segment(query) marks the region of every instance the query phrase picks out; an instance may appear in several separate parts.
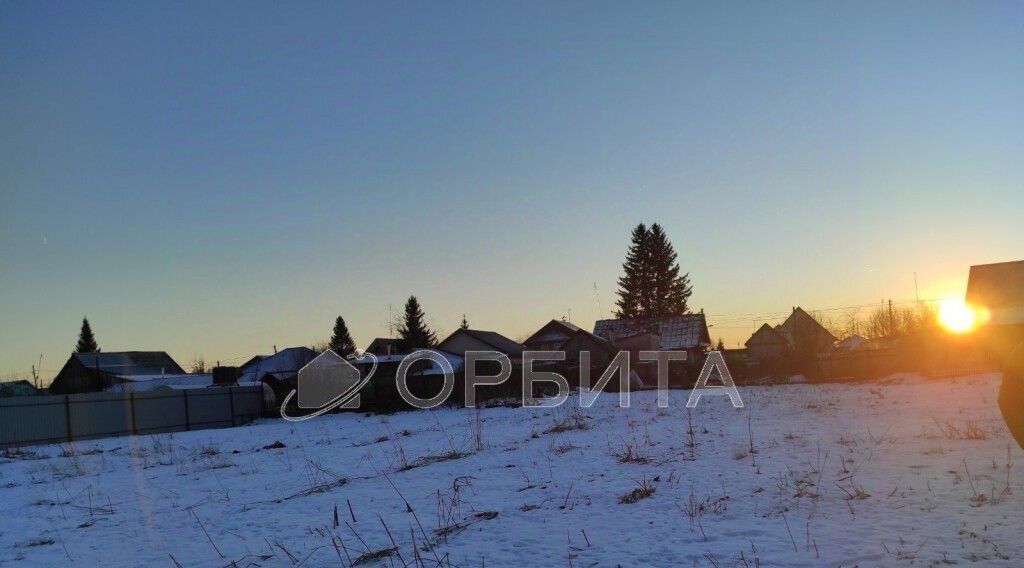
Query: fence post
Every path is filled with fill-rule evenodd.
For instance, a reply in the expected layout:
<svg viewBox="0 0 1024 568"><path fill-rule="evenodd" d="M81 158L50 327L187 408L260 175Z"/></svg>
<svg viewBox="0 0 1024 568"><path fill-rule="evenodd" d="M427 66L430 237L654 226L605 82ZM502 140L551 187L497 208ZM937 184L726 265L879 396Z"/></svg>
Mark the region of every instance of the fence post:
<svg viewBox="0 0 1024 568"><path fill-rule="evenodd" d="M129 399L130 401L131 423L131 429L132 435L137 435L137 426L135 408L135 400L134 391L130 391L130 395Z"/></svg>
<svg viewBox="0 0 1024 568"><path fill-rule="evenodd" d="M71 418L71 412L70 408L69 395L64 395L65 415L66 425L67 439L69 443L73 441L72 425Z"/></svg>
<svg viewBox="0 0 1024 568"><path fill-rule="evenodd" d="M235 413L234 390L232 387L227 387L229 395L230 409L232 427L236 426Z"/></svg>
<svg viewBox="0 0 1024 568"><path fill-rule="evenodd" d="M186 431L191 430L190 424L189 405L188 388L182 390L183 394L184 407L185 413L185 421Z"/></svg>

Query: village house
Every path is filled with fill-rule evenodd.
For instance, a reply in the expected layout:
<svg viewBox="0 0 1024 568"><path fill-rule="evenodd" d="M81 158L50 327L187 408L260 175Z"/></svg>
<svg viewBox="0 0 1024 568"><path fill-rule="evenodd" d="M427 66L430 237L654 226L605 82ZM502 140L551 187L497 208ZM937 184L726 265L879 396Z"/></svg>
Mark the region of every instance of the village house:
<svg viewBox="0 0 1024 568"><path fill-rule="evenodd" d="M40 390L33 385L30 381L22 379L23 380L16 380L0 382L0 398L27 396L34 396L43 394Z"/></svg>
<svg viewBox="0 0 1024 568"><path fill-rule="evenodd" d="M578 368L581 362L581 352L589 352L589 363L594 372L598 374L607 368L619 351L613 343L606 339L584 330L580 329L566 340L557 350L565 352L565 363L570 368Z"/></svg>
<svg viewBox="0 0 1024 568"><path fill-rule="evenodd" d="M657 337L657 344L651 346L658 350L686 351L688 364L700 364L706 352L712 345L705 316L702 312L655 319L610 319L596 321L593 333L618 345L620 340L625 340L646 334L651 334L636 341L653 342Z"/></svg>
<svg viewBox="0 0 1024 568"><path fill-rule="evenodd" d="M435 349L463 356L468 351L496 351L504 354L514 361L520 360L524 349L523 345L496 332L460 328L451 334L438 344Z"/></svg>
<svg viewBox="0 0 1024 568"><path fill-rule="evenodd" d="M748 353L748 358L751 363L756 364L767 361L781 359L787 354L789 348L788 339L770 325L765 322L745 343Z"/></svg>
<svg viewBox="0 0 1024 568"><path fill-rule="evenodd" d="M166 352L107 352L73 353L48 388L52 394L71 394L104 391L116 384L139 380L150 380L155 377L187 374Z"/></svg>
<svg viewBox="0 0 1024 568"><path fill-rule="evenodd" d="M298 371L316 357L318 353L307 347L294 347L281 350L272 355L264 356L257 356L251 359L239 369L238 385L263 385L273 393L271 398L271 393L265 392L268 402L275 401L281 401L286 394L296 387Z"/></svg>
<svg viewBox="0 0 1024 568"><path fill-rule="evenodd" d="M812 316L800 307L794 307L789 317L780 325L774 329L786 339L791 354L814 357L830 353L838 339Z"/></svg>
<svg viewBox="0 0 1024 568"><path fill-rule="evenodd" d="M681 385L695 378L697 370L703 362L705 354L712 345L704 313L703 312L652 319L608 319L595 322L594 334L611 342L618 349L631 351L631 369L639 376L643 383L650 385L657 384L657 362L642 362L638 356L640 351L682 351L686 353L686 361L669 365L670 384Z"/></svg>
<svg viewBox="0 0 1024 568"><path fill-rule="evenodd" d="M581 328L570 322L563 320L557 320L553 319L543 326L523 342L525 349L532 351L557 351L572 335L581 330Z"/></svg>
<svg viewBox="0 0 1024 568"><path fill-rule="evenodd" d="M375 338L365 350L366 353L370 353L377 356L395 355L400 353L400 340L396 338Z"/></svg>

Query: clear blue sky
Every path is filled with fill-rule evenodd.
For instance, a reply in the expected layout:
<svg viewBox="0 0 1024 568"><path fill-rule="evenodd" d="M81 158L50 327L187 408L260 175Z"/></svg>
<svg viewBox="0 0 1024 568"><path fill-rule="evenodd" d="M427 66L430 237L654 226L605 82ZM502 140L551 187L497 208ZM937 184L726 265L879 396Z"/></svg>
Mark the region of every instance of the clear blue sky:
<svg viewBox="0 0 1024 568"><path fill-rule="evenodd" d="M473 326L519 337L567 311L583 326L610 310L630 227L641 221L663 223L695 288L692 304L724 322L711 333L736 343L760 321L734 321L736 314L850 305L913 296L915 270L924 296L962 291L968 264L1024 258L1024 5L1017 2L827 3L504 3L89 3L3 2L0 19L0 375L25 374L41 352L51 373L68 358L82 315L88 315L104 350L165 349L184 364L197 354L222 362L327 337L336 314L344 314L360 346L386 332L387 308L416 293L436 328L451 331L465 312Z"/></svg>

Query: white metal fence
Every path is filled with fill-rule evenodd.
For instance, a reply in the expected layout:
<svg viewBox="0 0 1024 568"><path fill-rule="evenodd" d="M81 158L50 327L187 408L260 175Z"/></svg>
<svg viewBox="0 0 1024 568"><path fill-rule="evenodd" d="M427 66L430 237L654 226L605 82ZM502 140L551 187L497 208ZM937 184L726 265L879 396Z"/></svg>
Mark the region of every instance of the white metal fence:
<svg viewBox="0 0 1024 568"><path fill-rule="evenodd" d="M41 444L132 434L148 434L238 426L249 422L263 413L262 388L253 386L173 390L133 393L97 393L62 395L14 397L0 399L0 447Z"/></svg>

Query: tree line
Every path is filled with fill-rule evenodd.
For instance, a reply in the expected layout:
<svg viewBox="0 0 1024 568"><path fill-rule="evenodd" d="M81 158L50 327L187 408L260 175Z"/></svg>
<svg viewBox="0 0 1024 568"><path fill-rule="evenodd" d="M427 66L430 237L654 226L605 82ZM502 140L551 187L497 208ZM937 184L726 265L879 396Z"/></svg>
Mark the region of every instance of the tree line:
<svg viewBox="0 0 1024 568"><path fill-rule="evenodd" d="M659 224L655 223L648 227L641 222L633 229L623 268L623 274L618 280L617 318L653 319L689 313L688 300L692 293L689 274L681 272L674 247ZM437 334L427 325L427 318L416 296L412 294L405 303L402 321L397 330L399 349L405 352L435 347L438 342ZM339 314L335 321L330 339L325 343L314 347L329 348L344 358L356 352L356 345L343 317ZM74 351L78 353L99 352L100 348L87 318L83 318L77 342ZM197 357L192 368L206 371L206 363ZM469 323L464 313L459 328L469 329Z"/></svg>

